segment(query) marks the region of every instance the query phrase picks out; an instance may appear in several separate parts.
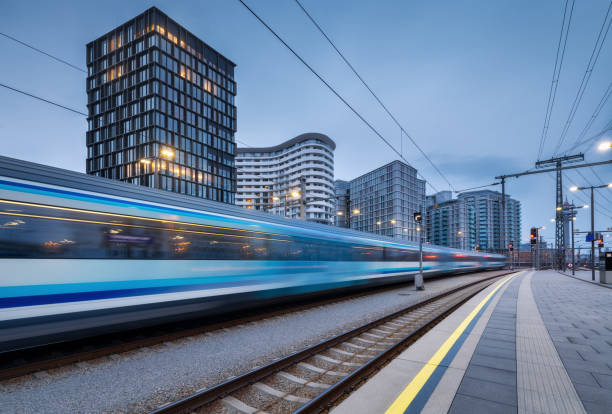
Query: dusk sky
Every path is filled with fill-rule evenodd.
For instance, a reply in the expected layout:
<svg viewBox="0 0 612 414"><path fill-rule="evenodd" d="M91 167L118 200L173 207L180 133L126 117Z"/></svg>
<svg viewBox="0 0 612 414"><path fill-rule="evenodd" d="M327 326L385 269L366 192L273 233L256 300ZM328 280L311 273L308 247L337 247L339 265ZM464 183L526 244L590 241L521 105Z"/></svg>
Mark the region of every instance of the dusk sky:
<svg viewBox="0 0 612 414"><path fill-rule="evenodd" d="M522 171L535 167L563 14L563 1L347 1L301 0L303 4L416 141L458 190L494 182L495 175ZM335 178L352 179L397 157L236 0L176 1L1 1L1 31L81 67L85 67L85 44L155 5L236 64L238 124L237 139L253 147L274 145L305 132L327 133L336 143ZM0 87L0 138L2 155L84 172L86 118ZM247 3L394 145L400 149L400 132L293 1L251 1ZM0 82L76 109L86 113L85 74L0 36ZM608 8L610 0L576 0L548 141L542 158L552 157ZM522 202L523 240L529 237L529 227L545 225L545 240L554 242L554 175L509 179L506 192ZM612 81L612 33L606 40L562 149L571 148ZM405 157L439 191L449 187L405 137L403 147ZM596 193L596 228L612 227L612 190L604 189ZM578 172L568 172L564 187L569 200L581 205L587 203L588 194L568 193L571 185L590 185ZM588 162L610 159L612 152L597 152L597 143L612 136L612 132L579 148ZM610 98L586 135L593 136L611 122L612 104ZM589 168L582 172L591 184L612 183L612 167L597 167L598 179ZM586 231L589 226L589 211L580 211L575 227Z"/></svg>

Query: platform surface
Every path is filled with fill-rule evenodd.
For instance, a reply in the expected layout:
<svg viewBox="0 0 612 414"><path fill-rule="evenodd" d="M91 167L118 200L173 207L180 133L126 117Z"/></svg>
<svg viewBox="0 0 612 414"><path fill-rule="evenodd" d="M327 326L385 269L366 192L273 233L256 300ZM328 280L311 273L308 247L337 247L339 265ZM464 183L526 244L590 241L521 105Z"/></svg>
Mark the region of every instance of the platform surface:
<svg viewBox="0 0 612 414"><path fill-rule="evenodd" d="M612 296L612 290L571 278L552 271L524 271L505 278L476 295L390 363L333 410L333 414L386 413L567 413L612 413Z"/></svg>

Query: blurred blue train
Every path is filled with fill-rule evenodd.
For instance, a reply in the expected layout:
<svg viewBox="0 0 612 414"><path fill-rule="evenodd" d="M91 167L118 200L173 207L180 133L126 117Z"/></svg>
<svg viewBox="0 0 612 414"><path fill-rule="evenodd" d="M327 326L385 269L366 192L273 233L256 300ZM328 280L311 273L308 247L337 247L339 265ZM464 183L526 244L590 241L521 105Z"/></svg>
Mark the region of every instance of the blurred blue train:
<svg viewBox="0 0 612 414"><path fill-rule="evenodd" d="M371 234L282 218L227 205L7 158L0 156L0 352L19 348L156 323L224 312L336 289L361 288L410 280L418 269L418 247ZM504 256L467 252L426 245L424 256L425 277L450 273L503 267Z"/></svg>

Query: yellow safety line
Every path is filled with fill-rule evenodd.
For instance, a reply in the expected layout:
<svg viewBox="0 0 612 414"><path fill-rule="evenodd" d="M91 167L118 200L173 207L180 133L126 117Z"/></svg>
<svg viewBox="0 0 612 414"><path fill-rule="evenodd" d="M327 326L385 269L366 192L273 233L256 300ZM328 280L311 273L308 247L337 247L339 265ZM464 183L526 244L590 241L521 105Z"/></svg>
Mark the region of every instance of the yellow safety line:
<svg viewBox="0 0 612 414"><path fill-rule="evenodd" d="M462 322L430 359L386 411L385 414L403 414L444 358L451 348L478 313L486 304L498 290L513 278L522 272L510 276L502 282L482 300Z"/></svg>

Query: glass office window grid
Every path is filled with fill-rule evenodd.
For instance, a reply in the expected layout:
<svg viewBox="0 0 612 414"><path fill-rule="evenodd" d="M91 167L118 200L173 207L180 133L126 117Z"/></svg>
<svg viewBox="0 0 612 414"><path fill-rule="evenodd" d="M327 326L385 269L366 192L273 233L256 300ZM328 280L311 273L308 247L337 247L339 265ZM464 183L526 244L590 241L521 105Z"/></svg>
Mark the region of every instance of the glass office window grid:
<svg viewBox="0 0 612 414"><path fill-rule="evenodd" d="M468 238L471 242L467 247L471 249L475 249L493 252L499 252L508 248L502 245L501 230L501 203L502 197L500 192L488 190L479 191L464 193L458 195L458 200L465 203L468 214L469 232ZM506 195L506 207L504 227L505 238L506 244L512 242L519 244L521 234L521 210L520 201L513 199Z"/></svg>
<svg viewBox="0 0 612 414"><path fill-rule="evenodd" d="M466 249L470 245L468 227L468 217L466 214L465 204L455 199L446 201L439 203L433 202L428 204L425 218L426 222L427 239L430 243L460 249Z"/></svg>
<svg viewBox="0 0 612 414"><path fill-rule="evenodd" d="M132 20L87 45L87 66L88 122L86 171L91 174L233 204L236 187L235 148L236 115L234 70L235 65L154 7Z"/></svg>
<svg viewBox="0 0 612 414"><path fill-rule="evenodd" d="M336 213L334 223L337 227L348 228L350 223L351 215L355 215L350 209L350 182L342 180L335 180L334 183L335 201Z"/></svg>
<svg viewBox="0 0 612 414"><path fill-rule="evenodd" d="M488 190L458 194L457 199L451 199L451 192L441 192L427 197L427 211L426 215L427 235L427 240L432 243L456 248L472 250L476 249L485 251L498 252L503 248L500 237L501 231L501 193ZM521 233L521 209L520 202L506 195L506 218L505 225L506 243L513 242L518 245Z"/></svg>
<svg viewBox="0 0 612 414"><path fill-rule="evenodd" d="M418 234L413 217L414 212L423 211L425 198L425 182L417 178L417 170L402 162L396 160L384 166L363 175L351 181L350 188L350 210L359 210L359 214L351 216L350 225L352 229L380 234L408 241L418 241Z"/></svg>

